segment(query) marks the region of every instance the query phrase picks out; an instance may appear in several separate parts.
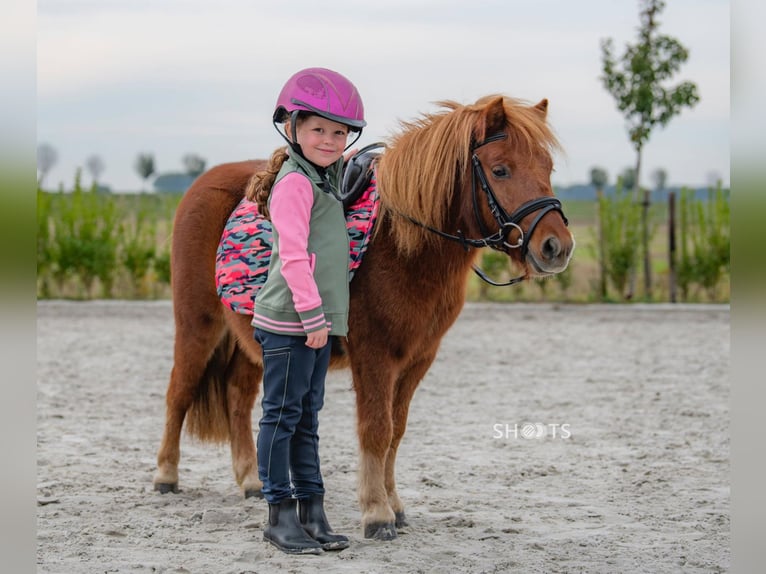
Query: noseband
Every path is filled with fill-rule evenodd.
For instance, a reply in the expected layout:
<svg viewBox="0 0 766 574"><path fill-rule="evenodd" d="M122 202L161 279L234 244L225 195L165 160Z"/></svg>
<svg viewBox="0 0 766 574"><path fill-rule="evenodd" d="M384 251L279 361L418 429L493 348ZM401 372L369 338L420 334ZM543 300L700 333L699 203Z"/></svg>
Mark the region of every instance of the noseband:
<svg viewBox="0 0 766 574"><path fill-rule="evenodd" d="M508 134L500 133L491 136L480 142L472 144L471 149L472 176L471 181L472 199L475 217L480 231L484 236L480 238L466 238L460 229L455 235L447 233L422 223L408 216L410 221L446 239L460 243L466 251L471 247L478 248L487 247L510 254L511 249L521 248L521 257L527 256L531 235L543 217L551 211L559 212L566 226L569 222L563 212L561 202L555 197L542 197L526 202L509 215L499 202L490 185L480 161L475 151L486 144L506 139ZM485 194L490 211L498 226L496 233L489 233L480 214L478 200L478 185ZM489 278L475 263L472 270L484 281L494 286L505 286L514 284L524 280L526 276L516 277L504 283L498 283ZM519 224L525 217L539 211L525 233ZM519 237L514 244L508 242L508 237L514 229L518 231Z"/></svg>

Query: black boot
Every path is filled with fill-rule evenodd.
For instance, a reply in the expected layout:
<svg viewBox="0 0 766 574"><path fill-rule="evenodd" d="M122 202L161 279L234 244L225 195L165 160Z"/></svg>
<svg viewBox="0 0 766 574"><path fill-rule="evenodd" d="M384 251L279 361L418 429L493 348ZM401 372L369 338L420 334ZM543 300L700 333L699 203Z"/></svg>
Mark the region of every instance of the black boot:
<svg viewBox="0 0 766 574"><path fill-rule="evenodd" d="M299 499L298 503L300 524L310 537L318 542L324 550L341 550L349 547L349 541L346 536L335 534L328 522L323 506L323 495L316 494L304 499Z"/></svg>
<svg viewBox="0 0 766 574"><path fill-rule="evenodd" d="M297 499L287 498L275 504L269 504L269 520L263 534L263 538L287 554L319 554L323 552L321 545L307 534L299 522L296 507Z"/></svg>

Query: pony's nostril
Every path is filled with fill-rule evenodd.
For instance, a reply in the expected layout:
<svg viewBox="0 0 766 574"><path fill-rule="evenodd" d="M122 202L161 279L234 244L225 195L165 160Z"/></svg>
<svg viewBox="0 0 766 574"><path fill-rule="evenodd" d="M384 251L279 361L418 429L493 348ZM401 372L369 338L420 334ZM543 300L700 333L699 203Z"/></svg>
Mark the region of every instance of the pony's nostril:
<svg viewBox="0 0 766 574"><path fill-rule="evenodd" d="M560 255L561 251L561 244L559 240L555 237L551 236L544 241L542 248L542 253L543 257L547 260L551 260L556 258Z"/></svg>

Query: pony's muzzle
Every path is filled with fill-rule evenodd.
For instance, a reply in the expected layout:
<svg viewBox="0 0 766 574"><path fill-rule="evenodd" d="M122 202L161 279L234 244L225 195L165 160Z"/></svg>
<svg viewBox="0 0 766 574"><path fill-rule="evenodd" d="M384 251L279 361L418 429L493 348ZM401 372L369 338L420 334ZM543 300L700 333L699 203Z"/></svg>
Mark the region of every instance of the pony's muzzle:
<svg viewBox="0 0 766 574"><path fill-rule="evenodd" d="M574 249L574 240L571 235L564 240L556 235L549 235L540 242L539 257L531 256L540 271L547 273L555 273L565 270Z"/></svg>
<svg viewBox="0 0 766 574"><path fill-rule="evenodd" d="M560 242L556 236L551 236L546 239L543 243L541 250L541 254L544 260L548 261L557 259L562 251L562 246Z"/></svg>

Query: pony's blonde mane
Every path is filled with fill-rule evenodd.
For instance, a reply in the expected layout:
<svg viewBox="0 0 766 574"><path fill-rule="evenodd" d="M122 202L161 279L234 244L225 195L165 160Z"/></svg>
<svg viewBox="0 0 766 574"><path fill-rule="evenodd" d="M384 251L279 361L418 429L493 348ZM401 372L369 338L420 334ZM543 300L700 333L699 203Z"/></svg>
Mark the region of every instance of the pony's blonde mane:
<svg viewBox="0 0 766 574"><path fill-rule="evenodd" d="M408 122L400 121L400 131L389 138L387 149L380 159L377 170L382 216L387 212L399 250L409 254L425 241L434 240L438 237L401 216L409 216L426 225L439 229L443 229L456 189L462 189L470 173L471 145L493 134L486 132L493 127L487 125L487 108L501 96L505 113L505 131L515 152L531 158L540 147L550 151L559 147L556 137L545 121L545 111L510 97L494 95L481 98L474 105L462 105L453 101L436 102L443 110ZM454 229L443 230L454 234Z"/></svg>

